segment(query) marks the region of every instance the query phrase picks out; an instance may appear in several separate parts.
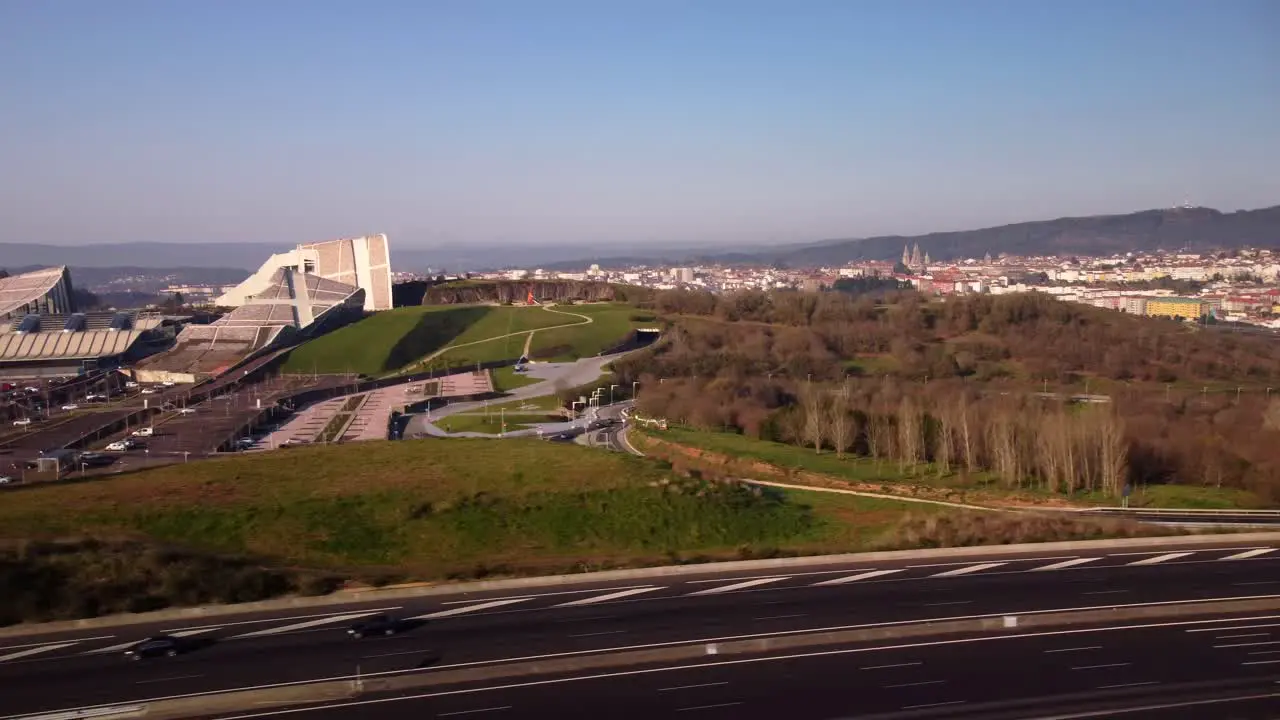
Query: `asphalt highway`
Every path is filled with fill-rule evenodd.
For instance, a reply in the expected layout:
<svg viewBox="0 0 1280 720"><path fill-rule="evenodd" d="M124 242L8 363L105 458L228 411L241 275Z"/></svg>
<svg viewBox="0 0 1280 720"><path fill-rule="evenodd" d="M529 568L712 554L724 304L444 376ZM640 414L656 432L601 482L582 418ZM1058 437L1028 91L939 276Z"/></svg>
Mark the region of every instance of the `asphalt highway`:
<svg viewBox="0 0 1280 720"><path fill-rule="evenodd" d="M475 717L498 720L525 718L705 718L819 720L838 718L896 719L937 718L1012 720L1128 717L1137 720L1272 719L1280 713L1280 640L1280 622L1273 618L1153 625L1136 629L1095 628L1073 633L1042 632L996 639L976 638L825 648L666 666L658 665L548 677L497 680L463 686L370 696L308 708L228 714L224 718L261 718L415 720L422 718Z"/></svg>
<svg viewBox="0 0 1280 720"><path fill-rule="evenodd" d="M20 635L0 632L0 687L4 687L3 713L19 714L262 685L470 663L488 663L604 650L932 619L1217 598L1280 595L1280 548L1233 544L1228 536L1218 548L1171 550L1160 546L1073 554L1027 555L870 564L797 566L766 573L720 572L626 581L396 599L54 633ZM179 658L130 663L120 656L125 646L154 634L178 634L197 646ZM353 642L343 632L353 621L378 611L416 620L405 633Z"/></svg>

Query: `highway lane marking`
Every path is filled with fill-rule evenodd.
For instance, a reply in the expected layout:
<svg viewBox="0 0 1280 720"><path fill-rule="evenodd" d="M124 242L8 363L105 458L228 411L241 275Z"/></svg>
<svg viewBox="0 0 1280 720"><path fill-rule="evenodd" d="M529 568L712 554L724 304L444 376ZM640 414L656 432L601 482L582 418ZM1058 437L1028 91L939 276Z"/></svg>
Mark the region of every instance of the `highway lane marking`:
<svg viewBox="0 0 1280 720"><path fill-rule="evenodd" d="M81 655L95 655L121 651L129 648L141 642L140 639L127 642L83 652Z"/></svg>
<svg viewBox="0 0 1280 720"><path fill-rule="evenodd" d="M706 584L747 580L782 578L801 577L819 575L827 575L838 574L848 572L859 572L872 569L870 568L856 568L850 569L819 571L795 573L790 573L786 575L763 575L739 577L723 577L694 580L687 580L684 584L694 585L699 584Z"/></svg>
<svg viewBox="0 0 1280 720"><path fill-rule="evenodd" d="M963 704L967 701L960 700L958 701L952 701L932 703L903 706L902 710L910 710L931 708L962 704Z"/></svg>
<svg viewBox="0 0 1280 720"><path fill-rule="evenodd" d="M1093 562L1103 559L1102 557L1088 557L1086 558L1076 558L1054 563L1048 565L1032 568L1029 572L1048 571L1057 570Z"/></svg>
<svg viewBox="0 0 1280 720"><path fill-rule="evenodd" d="M1264 661L1249 661L1240 663L1242 666L1265 665L1280 663L1280 660L1266 660Z"/></svg>
<svg viewBox="0 0 1280 720"><path fill-rule="evenodd" d="M1137 566L1152 565L1183 557L1189 556L1195 554L1192 552L1179 552L1175 553L1170 553L1128 563L1127 566Z"/></svg>
<svg viewBox="0 0 1280 720"><path fill-rule="evenodd" d="M1143 682L1138 682L1114 684L1098 686L1097 689L1112 689L1132 687L1147 686L1160 684L1159 681L1147 681Z"/></svg>
<svg viewBox="0 0 1280 720"><path fill-rule="evenodd" d="M1268 623L1264 624L1242 625L1235 626L1210 628L1204 628L1190 629L1183 631L1188 633L1207 632L1216 632L1240 630L1249 630L1258 628L1275 627L1280 627L1280 623ZM1234 619L1228 619L1227 622L1234 621ZM1270 618L1258 618L1261 619L1272 619Z"/></svg>
<svg viewBox="0 0 1280 720"><path fill-rule="evenodd" d="M1203 548L1188 552L1187 554L1193 554L1201 552L1222 552L1241 551L1259 549L1258 546L1244 546L1242 547L1210 548ZM1116 553L1109 553L1105 557L1121 557L1151 555L1156 555L1164 553L1165 551L1156 550L1158 551L1143 551ZM1210 562L1217 562L1215 560Z"/></svg>
<svg viewBox="0 0 1280 720"><path fill-rule="evenodd" d="M899 663L880 665L861 667L860 670L872 670L919 666L923 665L923 662L917 661L918 662Z"/></svg>
<svg viewBox="0 0 1280 720"><path fill-rule="evenodd" d="M428 652L430 651L427 649L420 649L416 650L408 651L361 656L361 659L372 659L377 658L420 654Z"/></svg>
<svg viewBox="0 0 1280 720"><path fill-rule="evenodd" d="M751 618L755 620L793 619L791 618L805 617L807 614L790 614L786 615L764 616Z"/></svg>
<svg viewBox="0 0 1280 720"><path fill-rule="evenodd" d="M1082 592L1081 595L1098 595L1121 594L1128 593L1130 590L1122 589L1118 589L1116 590L1090 591Z"/></svg>
<svg viewBox="0 0 1280 720"><path fill-rule="evenodd" d="M1232 648L1241 647L1253 647L1280 644L1280 641L1264 641L1260 642L1241 643L1218 645L1212 645L1214 649Z"/></svg>
<svg viewBox="0 0 1280 720"><path fill-rule="evenodd" d="M950 601L922 604L921 607L936 607L970 604L973 602L966 600L963 601Z"/></svg>
<svg viewBox="0 0 1280 720"><path fill-rule="evenodd" d="M1225 557L1219 559L1220 561L1241 560L1259 556L1265 554L1275 552L1276 548L1260 548L1241 552Z"/></svg>
<svg viewBox="0 0 1280 720"><path fill-rule="evenodd" d="M1175 703L1150 705L1095 711L1088 711L1066 715L1057 715L1050 717L1040 717L1033 720L1084 720L1088 718L1109 717L1122 714L1142 713L1160 710L1185 707L1267 699L1280 697L1280 693L1269 693L1263 694L1201 700L1188 700Z"/></svg>
<svg viewBox="0 0 1280 720"><path fill-rule="evenodd" d="M925 569L943 567L958 567L971 565L980 561L974 560L970 561L908 565L905 568L912 569ZM1078 556L1037 556L1035 557L1011 558L1004 559L1001 564L1005 564L1015 562L1027 562L1051 560L1066 560L1078 558Z"/></svg>
<svg viewBox="0 0 1280 720"><path fill-rule="evenodd" d="M664 688L659 688L656 692L664 692L698 688L722 686L730 684L728 681L723 681L719 682L715 682L689 685L676 686Z"/></svg>
<svg viewBox="0 0 1280 720"><path fill-rule="evenodd" d="M627 632L626 630L615 630L613 631L606 631L582 634L569 635L569 637L574 638L592 637L599 636L619 634Z"/></svg>
<svg viewBox="0 0 1280 720"><path fill-rule="evenodd" d="M658 590L667 589L662 586L651 586L617 591L601 595L584 598L555 605L554 607L571 607L584 606L608 601Z"/></svg>
<svg viewBox="0 0 1280 720"><path fill-rule="evenodd" d="M883 686L887 689L926 686L931 685L942 684L948 681L944 680L937 680L933 681L924 681L887 685Z"/></svg>
<svg viewBox="0 0 1280 720"><path fill-rule="evenodd" d="M832 650L782 656L776 656L627 671L605 675L573 677L483 688L476 688L346 703L315 708L271 711L225 718L220 720L238 720L407 700L552 684L619 676L642 675L660 672L698 669L723 665L734 665L815 657L1010 640L1171 627L1181 627L1235 621L1241 622L1280 618L1280 614L1256 617L1181 621L989 636L924 642L911 644ZM919 621L910 620L869 624L762 633L716 638L707 638L509 658L433 666L434 671L457 668L597 653L799 634L909 624ZM1208 602L1236 599L1277 598L1273 595L1157 602L1115 606L1097 606L1089 608L1070 608L984 615L938 618L936 622L994 617L1012 614L1030 615L1086 609L1103 609ZM331 681L347 681L356 679L356 675L344 675L143 699L137 702L155 702L174 699L198 697L232 691L257 690ZM404 674L421 670L411 669L362 674L363 679ZM109 706L98 705L67 709L82 710ZM0 716L0 720L15 720L21 716Z"/></svg>
<svg viewBox="0 0 1280 720"><path fill-rule="evenodd" d="M1267 650L1263 651L1251 651L1246 654L1250 655L1262 655L1275 654L1280 653L1280 650Z"/></svg>
<svg viewBox="0 0 1280 720"><path fill-rule="evenodd" d="M0 662L27 657L46 652L58 650L76 645L79 642L73 641L31 647L11 653L0 655Z"/></svg>
<svg viewBox="0 0 1280 720"><path fill-rule="evenodd" d="M654 587L647 585L642 586L636 585L628 586L600 588L591 588L543 593L517 595L492 598L487 600L523 600L566 595L615 590L623 590L644 587ZM471 598L462 600L442 601L440 605L459 605L480 602L486 598Z"/></svg>
<svg viewBox="0 0 1280 720"><path fill-rule="evenodd" d="M1254 637L1265 637L1270 635L1269 631L1261 633L1252 633L1236 634L1215 636L1214 639L1234 639Z"/></svg>
<svg viewBox="0 0 1280 720"><path fill-rule="evenodd" d="M282 617L274 617L262 619L223 623L216 625L194 626L182 628L164 629L159 632L169 634L175 634L179 632L200 631L252 624L258 624L270 622L282 622L315 618L326 617L353 612L353 610ZM398 610L402 608L400 606L365 609L369 612L380 612Z"/></svg>
<svg viewBox="0 0 1280 720"><path fill-rule="evenodd" d="M425 614L413 617L414 620L433 619L449 617L522 602L525 602L531 598L512 598L508 599L497 600Z"/></svg>
<svg viewBox="0 0 1280 720"><path fill-rule="evenodd" d="M699 596L724 593L788 579L791 576L777 576L775 577L761 578L735 583L729 585L712 588L691 593L694 596Z"/></svg>
<svg viewBox="0 0 1280 720"><path fill-rule="evenodd" d="M1102 649L1102 646L1086 646L1084 647L1065 648L1044 650L1043 652L1047 654L1070 652L1089 651Z"/></svg>
<svg viewBox="0 0 1280 720"><path fill-rule="evenodd" d="M1078 666L1072 667L1071 670L1088 670L1131 666L1131 663L1125 662L1123 663L1113 663Z"/></svg>
<svg viewBox="0 0 1280 720"><path fill-rule="evenodd" d="M895 569L875 570L813 583L813 586L830 586L841 585L852 582L904 572L905 569Z"/></svg>
<svg viewBox="0 0 1280 720"><path fill-rule="evenodd" d="M150 684L155 683L198 678L205 676L199 673L198 675L190 675L160 678L136 681L136 684Z"/></svg>
<svg viewBox="0 0 1280 720"><path fill-rule="evenodd" d="M108 635L106 636L100 636L84 638L74 638L63 640L24 644L0 647L0 652L8 650L15 650L50 645L72 642L86 642L95 640L108 639L115 637L114 635Z"/></svg>
<svg viewBox="0 0 1280 720"><path fill-rule="evenodd" d="M1233 586L1250 586L1271 585L1280 583L1280 581L1272 580L1267 581L1256 581L1232 583Z"/></svg>
<svg viewBox="0 0 1280 720"><path fill-rule="evenodd" d="M929 576L934 578L949 577L953 577L978 572L1003 566L1007 562L997 562L993 563L982 563L939 573Z"/></svg>
<svg viewBox="0 0 1280 720"><path fill-rule="evenodd" d="M372 610L326 617L308 621L236 635L231 639L242 639L279 634L326 624L353 620L375 614L379 611Z"/></svg>
<svg viewBox="0 0 1280 720"><path fill-rule="evenodd" d="M701 710L731 707L744 704L740 702L734 702L697 706L677 709L676 712L694 711Z"/></svg>
<svg viewBox="0 0 1280 720"><path fill-rule="evenodd" d="M442 717L463 715L506 710L511 708L513 706L496 706L498 707L482 708L469 710L448 712L437 714L437 717Z"/></svg>

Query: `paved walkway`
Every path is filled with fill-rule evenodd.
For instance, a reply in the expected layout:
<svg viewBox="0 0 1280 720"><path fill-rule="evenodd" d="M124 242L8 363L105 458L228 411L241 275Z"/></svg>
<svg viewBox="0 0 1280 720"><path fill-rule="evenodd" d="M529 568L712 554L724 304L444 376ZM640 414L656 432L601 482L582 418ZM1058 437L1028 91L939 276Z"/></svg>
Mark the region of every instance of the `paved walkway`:
<svg viewBox="0 0 1280 720"><path fill-rule="evenodd" d="M612 355L589 358L567 363L537 363L527 366L526 375L543 381L513 390L508 396L497 401L503 403L547 395L555 393L558 385L569 388L588 384L598 379L603 373L604 367L626 353L617 353ZM492 438L498 435L474 432L447 433L435 424L441 419L456 414L483 410L485 402L469 402L450 405L430 411L430 422L425 414L416 415L411 418L404 437L414 439L432 436L437 437L479 437ZM523 437L554 434L580 429L584 426L584 422L580 420L573 422L542 423L530 428L506 433L503 437Z"/></svg>

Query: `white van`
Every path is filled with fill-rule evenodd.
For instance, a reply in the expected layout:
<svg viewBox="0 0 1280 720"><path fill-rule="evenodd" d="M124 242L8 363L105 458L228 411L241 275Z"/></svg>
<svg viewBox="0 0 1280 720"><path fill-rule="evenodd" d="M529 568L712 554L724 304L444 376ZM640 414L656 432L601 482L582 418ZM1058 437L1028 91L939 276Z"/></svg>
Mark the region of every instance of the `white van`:
<svg viewBox="0 0 1280 720"><path fill-rule="evenodd" d="M139 429L132 432L132 436L137 437L150 437L154 436L154 427L145 427Z"/></svg>

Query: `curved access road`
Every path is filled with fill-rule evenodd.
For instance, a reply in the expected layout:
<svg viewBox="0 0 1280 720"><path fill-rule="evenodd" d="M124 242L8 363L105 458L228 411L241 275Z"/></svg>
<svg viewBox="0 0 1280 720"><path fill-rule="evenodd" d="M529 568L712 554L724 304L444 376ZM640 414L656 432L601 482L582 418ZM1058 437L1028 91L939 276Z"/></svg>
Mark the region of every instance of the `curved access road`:
<svg viewBox="0 0 1280 720"><path fill-rule="evenodd" d="M1120 545L1080 544L872 558L817 558L739 565L662 568L601 577L589 575L484 586L391 591L359 601L308 600L293 607L164 619L135 616L127 626L105 623L55 632L32 628L0 630L0 687L6 688L3 712L10 716L257 686L431 668L474 667L627 648L638 649L861 627L887 628L906 622L1247 597L1280 600L1280 535L1214 536L1207 545L1171 538ZM130 664L119 655L128 644L161 632L194 642L193 652L175 658ZM350 623L380 612L411 620L411 628L395 636L353 641L343 632ZM1156 673L1150 659L1134 660L1108 651L1096 665L1115 663L1113 684L1175 680ZM912 674L902 683L946 680L953 699L976 703L987 697L970 676ZM1198 668L1203 656L1182 650L1154 647L1152 657L1187 659L1166 665ZM1272 628L1247 631L1268 644L1280 628L1280 618ZM745 679L722 680L747 693L756 682ZM764 703L757 694L724 702ZM802 665L787 673L807 675ZM1085 675L1063 675L1073 683Z"/></svg>

